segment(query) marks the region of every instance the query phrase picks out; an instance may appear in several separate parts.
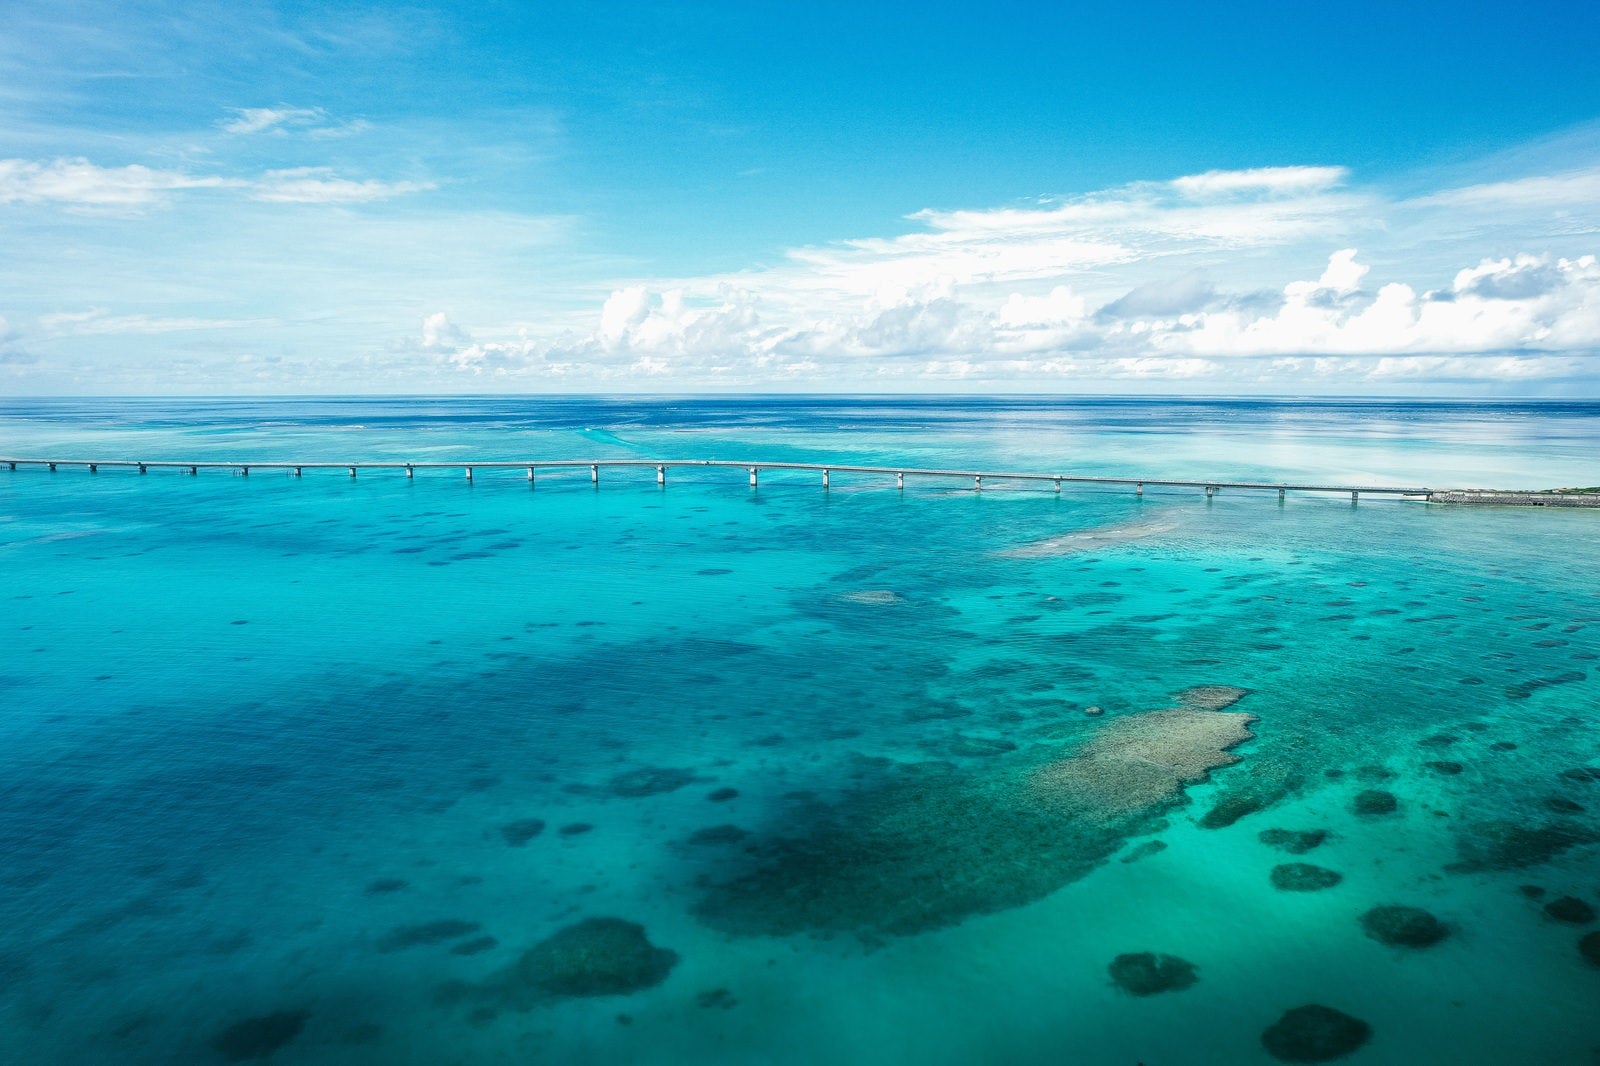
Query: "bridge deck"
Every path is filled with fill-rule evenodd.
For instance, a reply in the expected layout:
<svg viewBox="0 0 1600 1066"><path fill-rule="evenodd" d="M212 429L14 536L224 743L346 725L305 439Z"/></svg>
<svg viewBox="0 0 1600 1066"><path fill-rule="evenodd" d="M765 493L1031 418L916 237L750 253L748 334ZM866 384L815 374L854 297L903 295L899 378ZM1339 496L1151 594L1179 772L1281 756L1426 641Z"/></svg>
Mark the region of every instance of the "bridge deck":
<svg viewBox="0 0 1600 1066"><path fill-rule="evenodd" d="M112 460L12 458L0 457L13 470L21 466L116 468L203 470L346 470L351 472L375 470L417 471L447 469L482 470L517 469L536 470L630 468L652 468L662 471L678 468L739 468L754 472L791 470L910 477L951 477L982 481L1012 481L1137 486L1294 491L1431 497L1431 488L1387 485L1334 485L1291 482L1270 482L1106 476L821 463L681 459L467 460L412 462L387 461L315 462L225 460Z"/></svg>

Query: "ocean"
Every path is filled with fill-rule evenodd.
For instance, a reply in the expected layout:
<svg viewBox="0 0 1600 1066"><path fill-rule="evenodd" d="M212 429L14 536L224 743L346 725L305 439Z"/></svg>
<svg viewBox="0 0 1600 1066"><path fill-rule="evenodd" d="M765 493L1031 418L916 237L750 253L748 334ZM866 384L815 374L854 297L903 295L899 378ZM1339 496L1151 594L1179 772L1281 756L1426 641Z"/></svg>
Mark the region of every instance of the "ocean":
<svg viewBox="0 0 1600 1066"><path fill-rule="evenodd" d="M1600 1053L1600 572L1600 511L1442 506L1394 498L1146 487L986 483L834 473L825 491L816 472L700 468L570 471L378 471L230 471L0 469L0 1061L11 1063L1245 1064L1302 1061L1593 1064ZM15 457L262 462L698 459L1031 471L1114 477L1521 488L1600 485L1600 403L896 397L455 398L0 400L0 453Z"/></svg>

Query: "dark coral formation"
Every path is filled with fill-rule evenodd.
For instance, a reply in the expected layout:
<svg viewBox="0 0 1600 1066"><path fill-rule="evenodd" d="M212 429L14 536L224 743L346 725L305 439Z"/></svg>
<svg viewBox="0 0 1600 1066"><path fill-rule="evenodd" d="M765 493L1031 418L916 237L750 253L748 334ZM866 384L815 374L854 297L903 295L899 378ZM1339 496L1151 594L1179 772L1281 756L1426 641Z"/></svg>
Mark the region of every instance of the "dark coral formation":
<svg viewBox="0 0 1600 1066"><path fill-rule="evenodd" d="M1342 881L1342 875L1336 871L1308 863L1289 863L1275 866L1271 872L1271 882L1275 888L1282 891L1305 892L1318 891L1335 886Z"/></svg>
<svg viewBox="0 0 1600 1066"><path fill-rule="evenodd" d="M1553 920L1574 924L1587 924L1595 920L1596 914L1595 908L1584 900L1570 896L1564 896L1546 903L1543 909L1544 913Z"/></svg>
<svg viewBox="0 0 1600 1066"><path fill-rule="evenodd" d="M212 1039L211 1046L228 1062L240 1062L266 1058L295 1039L300 1033L309 1017L309 1011L279 1011L268 1015L244 1019L225 1028Z"/></svg>
<svg viewBox="0 0 1600 1066"><path fill-rule="evenodd" d="M1301 830L1297 831L1278 828L1270 828L1260 832L1257 837L1263 844L1288 853L1297 855L1306 853L1322 845L1329 837L1329 831L1325 829Z"/></svg>
<svg viewBox="0 0 1600 1066"><path fill-rule="evenodd" d="M1582 957L1593 966L1600 967L1600 931L1585 934L1578 942L1578 949Z"/></svg>
<svg viewBox="0 0 1600 1066"><path fill-rule="evenodd" d="M1398 808L1398 801L1394 794L1385 790L1367 789L1357 794L1353 802L1353 810L1359 815L1368 817L1379 816L1395 812Z"/></svg>
<svg viewBox="0 0 1600 1066"><path fill-rule="evenodd" d="M687 842L692 845L731 845L740 843L750 835L748 831L736 825L730 824L723 824L703 828L695 831L688 837Z"/></svg>
<svg viewBox="0 0 1600 1066"><path fill-rule="evenodd" d="M598 917L586 919L561 929L524 952L516 963L497 971L481 982L451 981L439 987L435 1002L443 1006L471 1005L469 1017L492 1018L499 1009L527 1011L558 998L628 995L663 983L680 959L677 952L651 944L642 926L616 917Z"/></svg>
<svg viewBox="0 0 1600 1066"><path fill-rule="evenodd" d="M1268 804L1264 798L1253 793L1230 792L1222 794L1208 812L1198 820L1198 826L1204 829L1217 829L1229 827L1241 818L1264 809Z"/></svg>
<svg viewBox="0 0 1600 1066"><path fill-rule="evenodd" d="M1432 914L1420 908L1401 905L1383 905L1372 908L1361 916L1360 921L1367 936L1389 946L1423 948L1435 945L1449 936L1450 929Z"/></svg>
<svg viewBox="0 0 1600 1066"><path fill-rule="evenodd" d="M1156 839L1143 842L1133 848L1119 860L1124 864L1136 862L1165 850L1168 846L1163 840Z"/></svg>
<svg viewBox="0 0 1600 1066"><path fill-rule="evenodd" d="M627 798L640 798L674 791L698 780L694 771L685 769L652 767L644 767L618 774L611 779L606 788L612 795Z"/></svg>
<svg viewBox="0 0 1600 1066"><path fill-rule="evenodd" d="M1001 738L992 738L958 735L943 746L944 753L954 757L986 757L1005 754L1016 750L1017 746L1014 742Z"/></svg>
<svg viewBox="0 0 1600 1066"><path fill-rule="evenodd" d="M1447 867L1451 872L1470 872L1514 869L1540 864L1575 846L1600 841L1600 832L1588 827L1559 824L1533 825L1506 820L1468 824L1456 840L1460 861Z"/></svg>
<svg viewBox="0 0 1600 1066"><path fill-rule="evenodd" d="M463 956L475 955L494 948L498 945L497 938L485 935L460 942L450 949L451 954Z"/></svg>
<svg viewBox="0 0 1600 1066"><path fill-rule="evenodd" d="M452 919L447 919L424 923L396 926L378 942L379 951L393 952L413 947L432 945L459 938L480 929L479 923Z"/></svg>
<svg viewBox="0 0 1600 1066"><path fill-rule="evenodd" d="M1198 979L1196 964L1177 956L1147 952L1120 954L1108 965L1108 971L1113 982L1124 991L1135 996L1148 996L1166 992L1181 991L1193 986Z"/></svg>
<svg viewBox="0 0 1600 1066"><path fill-rule="evenodd" d="M1280 1061L1303 1063L1327 1062L1346 1056L1363 1046L1371 1039L1372 1029L1367 1023L1343 1012L1320 1004L1309 1004L1286 1011L1278 1021L1262 1032L1261 1041L1268 1053Z"/></svg>
<svg viewBox="0 0 1600 1066"><path fill-rule="evenodd" d="M1177 709L1108 719L1076 754L1030 769L1006 767L963 773L946 764L910 765L864 761L853 790L829 802L814 798L792 814L793 833L754 837L709 886L694 910L703 922L738 935L785 935L808 931L909 935L1031 902L1084 875L1120 851L1129 837L1154 832L1161 814L1183 800L1184 785L1204 779L1209 769L1237 761L1226 749L1250 737L1251 715Z"/></svg>
<svg viewBox="0 0 1600 1066"><path fill-rule="evenodd" d="M1249 694L1252 690L1233 686L1210 684L1190 687L1177 694L1177 701L1184 706L1201 710L1218 711L1228 708Z"/></svg>
<svg viewBox="0 0 1600 1066"><path fill-rule="evenodd" d="M551 996L580 997L630 994L662 983L680 959L677 952L650 944L642 925L613 917L595 917L565 927L525 952L514 969L522 983Z"/></svg>
<svg viewBox="0 0 1600 1066"><path fill-rule="evenodd" d="M1442 776L1455 776L1461 774L1465 768L1463 763L1452 760L1427 761L1423 765L1431 771Z"/></svg>
<svg viewBox="0 0 1600 1066"><path fill-rule="evenodd" d="M720 787L709 793L706 798L712 802L725 802L736 798L739 794L738 790L730 787Z"/></svg>
<svg viewBox="0 0 1600 1066"><path fill-rule="evenodd" d="M529 841L540 834L545 829L545 821L535 818L528 818L514 821L501 826L499 831L508 845L515 847L522 847Z"/></svg>

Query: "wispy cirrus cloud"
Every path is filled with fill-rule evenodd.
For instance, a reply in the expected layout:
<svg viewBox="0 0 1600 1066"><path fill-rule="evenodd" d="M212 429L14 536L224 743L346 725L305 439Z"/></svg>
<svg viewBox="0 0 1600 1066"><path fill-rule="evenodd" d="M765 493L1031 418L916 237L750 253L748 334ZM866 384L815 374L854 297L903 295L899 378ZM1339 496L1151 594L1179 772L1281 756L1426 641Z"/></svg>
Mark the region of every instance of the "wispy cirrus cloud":
<svg viewBox="0 0 1600 1066"><path fill-rule="evenodd" d="M435 183L406 181L388 182L371 179L360 181L340 177L330 168L304 167L269 171L249 186L252 199L268 202L342 204L361 203L387 199L436 188Z"/></svg>
<svg viewBox="0 0 1600 1066"><path fill-rule="evenodd" d="M271 319L221 319L197 317L165 317L137 314L114 314L103 308L95 308L84 311L51 313L39 316L37 322L40 333L46 337L121 334L157 334L211 330L257 328L272 325Z"/></svg>
<svg viewBox="0 0 1600 1066"><path fill-rule="evenodd" d="M135 210L168 202L173 196L197 190L236 190L257 201L287 203L356 204L389 199L436 188L435 182L360 180L340 176L330 167L305 167L269 170L256 177L205 175L174 169L156 169L137 164L105 168L82 158L41 161L0 158L0 204L51 204L91 208Z"/></svg>
<svg viewBox="0 0 1600 1066"><path fill-rule="evenodd" d="M0 159L0 203L46 204L50 203L110 207L137 207L156 203L172 193L189 190L240 187L247 183L236 179L187 173L179 170L155 169L136 164L119 167L100 167L81 157L40 162L22 159Z"/></svg>
<svg viewBox="0 0 1600 1066"><path fill-rule="evenodd" d="M286 106L269 108L227 108L230 117L218 121L217 127L226 133L239 136L266 133L276 136L286 136L292 133L302 133L314 139L324 139L346 136L370 130L372 125L364 119L345 121L334 120L323 107L305 108Z"/></svg>

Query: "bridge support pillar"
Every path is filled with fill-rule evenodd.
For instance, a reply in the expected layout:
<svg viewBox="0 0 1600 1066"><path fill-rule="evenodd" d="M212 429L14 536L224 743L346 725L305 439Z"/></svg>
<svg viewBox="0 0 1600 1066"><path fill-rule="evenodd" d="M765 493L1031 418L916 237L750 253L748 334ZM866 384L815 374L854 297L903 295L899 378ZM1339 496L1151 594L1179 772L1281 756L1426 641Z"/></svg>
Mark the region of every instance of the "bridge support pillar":
<svg viewBox="0 0 1600 1066"><path fill-rule="evenodd" d="M1205 494L1207 498L1211 498L1214 494L1214 488L1208 484L1205 489Z"/></svg>
<svg viewBox="0 0 1600 1066"><path fill-rule="evenodd" d="M1136 483L1136 495L1142 496L1144 493L1143 484L1143 482Z"/></svg>
<svg viewBox="0 0 1600 1066"><path fill-rule="evenodd" d="M9 465L11 471L15 471L17 469L17 465L15 462L11 462Z"/></svg>
<svg viewBox="0 0 1600 1066"><path fill-rule="evenodd" d="M48 469L52 472L56 472L57 468L57 464L53 462L48 464Z"/></svg>
<svg viewBox="0 0 1600 1066"><path fill-rule="evenodd" d="M591 480L593 484L598 484L598 464L591 464L590 471L591 469Z"/></svg>
<svg viewBox="0 0 1600 1066"><path fill-rule="evenodd" d="M466 480L471 481L473 478L473 469L470 465L464 468Z"/></svg>
<svg viewBox="0 0 1600 1066"><path fill-rule="evenodd" d="M147 474L147 465L144 463L138 463L139 474L143 475Z"/></svg>
<svg viewBox="0 0 1600 1066"><path fill-rule="evenodd" d="M527 469L527 479L531 487L535 482L535 468L530 465Z"/></svg>
<svg viewBox="0 0 1600 1066"><path fill-rule="evenodd" d="M830 472L827 468L822 471L822 484L825 490L829 488L830 484Z"/></svg>
<svg viewBox="0 0 1600 1066"><path fill-rule="evenodd" d="M348 467L348 476L353 479L357 477L357 467L353 465Z"/></svg>
<svg viewBox="0 0 1600 1066"><path fill-rule="evenodd" d="M297 466L294 468L293 475L294 477L299 478L303 476L303 471L302 467Z"/></svg>
<svg viewBox="0 0 1600 1066"><path fill-rule="evenodd" d="M748 471L749 473L749 486L752 488L758 488L758 468L754 467L750 467Z"/></svg>
<svg viewBox="0 0 1600 1066"><path fill-rule="evenodd" d="M659 486L664 486L666 482L666 469L664 465L658 465L656 468L656 481Z"/></svg>
<svg viewBox="0 0 1600 1066"><path fill-rule="evenodd" d="M1279 487L1278 493L1278 497L1281 503L1285 498L1285 489Z"/></svg>
<svg viewBox="0 0 1600 1066"><path fill-rule="evenodd" d="M249 466L243 466L240 471L242 476L249 476Z"/></svg>
<svg viewBox="0 0 1600 1066"><path fill-rule="evenodd" d="M97 473L97 464L90 463L88 467L90 473Z"/></svg>
<svg viewBox="0 0 1600 1066"><path fill-rule="evenodd" d="M1353 503L1359 500L1359 490L1352 490L1351 497Z"/></svg>
<svg viewBox="0 0 1600 1066"><path fill-rule="evenodd" d="M904 489L904 472L896 472L896 483L897 489L902 490Z"/></svg>
<svg viewBox="0 0 1600 1066"><path fill-rule="evenodd" d="M197 466L191 465L188 472L192 476L197 476L198 469ZM51 469L54 469L53 464Z"/></svg>
<svg viewBox="0 0 1600 1066"><path fill-rule="evenodd" d="M414 477L414 468L408 463L405 468L407 478L410 479Z"/></svg>
<svg viewBox="0 0 1600 1066"><path fill-rule="evenodd" d="M974 475L974 491L982 491L982 475Z"/></svg>

